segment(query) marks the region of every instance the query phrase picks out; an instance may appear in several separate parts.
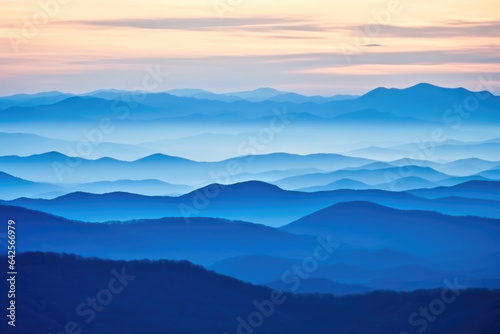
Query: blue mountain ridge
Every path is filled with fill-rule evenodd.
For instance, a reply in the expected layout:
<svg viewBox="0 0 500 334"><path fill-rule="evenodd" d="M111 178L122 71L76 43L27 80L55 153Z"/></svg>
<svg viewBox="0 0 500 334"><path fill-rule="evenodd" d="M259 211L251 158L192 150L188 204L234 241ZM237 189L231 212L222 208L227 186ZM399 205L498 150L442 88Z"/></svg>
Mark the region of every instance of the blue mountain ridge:
<svg viewBox="0 0 500 334"><path fill-rule="evenodd" d="M23 237L23 244L17 248L21 252L37 250L75 253L86 256L97 256L101 258L122 259L158 258L185 259L213 268L220 272L248 281L265 284L281 279L277 269L287 270L289 264L299 264L320 244L334 242L333 254L315 272L313 277L345 284L361 284L368 288L391 288L391 284L403 290L427 287L438 287L444 278L455 274L481 287L482 282L462 272L474 269L477 273L489 271L489 277L498 279L500 272L490 272L490 261L482 261L491 255L499 252L498 240L500 231L499 221L474 217L454 217L428 212L400 211L368 203L351 202L339 204L316 212L280 229L272 228L250 223L212 218L195 218L187 222L181 218L168 218L120 222L88 223L73 221L20 207L0 206L0 219L15 219L18 228L16 232ZM322 243L314 237L297 234L322 234ZM446 230L446 240L441 240L438 247L433 241L444 237L442 229ZM249 259L255 259L249 267L244 265ZM382 261L374 267L373 258ZM354 234L358 237L352 240L348 237ZM447 261L451 263L444 267L441 263ZM397 238L386 238L397 233ZM297 231L302 225L305 231ZM266 254L256 258L254 254ZM390 281L399 280L399 285Z"/></svg>
<svg viewBox="0 0 500 334"><path fill-rule="evenodd" d="M91 330L95 334L109 333L109 327L116 332L142 332L146 323L149 331L159 333L168 330L174 333L236 333L252 332L254 323L249 315L256 317L260 314L267 330L272 333L288 333L301 334L334 332L368 334L375 329L381 333L395 333L408 327L408 316L430 301L442 299L442 289L416 291L409 293L379 291L361 295L338 297L327 295L296 295L249 284L205 270L186 261L114 261L82 258L71 255L38 252L19 255L19 260L24 265L23 274L18 276L16 297L19 315L30 315L30 321L18 322L15 329L23 333L46 332L58 332L63 330L69 319L79 320L69 324L75 329ZM469 289L455 292L461 296L447 306L447 312L441 315L439 326L428 326L427 334L450 333L473 333L496 334L500 331L495 307L500 299L499 292L480 289ZM107 305L105 312L93 313L97 319L89 325L84 321L92 314L90 306L84 302L88 298L94 298L99 291L108 291L102 286L117 276L122 279L118 282L112 281L123 293L112 295L116 301L111 305ZM75 318L75 305L79 305L84 316ZM1 332L7 331L7 321L0 323ZM8 290L7 281L1 281L0 288ZM33 296L37 296L37 303L31 303Z"/></svg>
<svg viewBox="0 0 500 334"><path fill-rule="evenodd" d="M100 222L112 220L125 220L147 218L176 217L211 217L248 221L273 226L281 226L313 212L341 202L366 201L402 210L430 210L456 216L467 215L500 218L498 201L484 199L462 198L458 193L451 197L428 199L401 192L395 192L376 190L342 190L310 193L284 190L276 186L262 182L253 181L227 185L213 184L178 197L158 196L144 196L118 192L99 195L84 193L73 193L50 200L21 198L11 201L0 201L0 203L25 207L62 216L71 219Z"/></svg>
<svg viewBox="0 0 500 334"><path fill-rule="evenodd" d="M456 89L443 88L427 84L420 84L406 89L395 89L377 88L358 98L338 101L327 102L319 104L310 102L299 104L291 102L276 102L269 100L254 102L243 100L228 102L213 100L200 100L190 97L181 97L163 93L148 93L146 97L132 112L130 117L134 119L152 120L160 118L177 116L200 112L216 115L226 111L238 112L246 115L261 116L269 115L265 110L271 111L275 108L280 109L285 106L291 106L297 113L308 112L314 115L329 118L352 112L369 109L373 109L383 113L390 113L398 117L406 117L420 119L430 122L443 122L443 112L451 108L458 102L463 102L467 98L475 94L462 88ZM113 101L91 97L71 97L52 105L28 107L12 107L1 111L0 119L8 120L23 119L40 120L44 118L54 120L67 119L73 117L95 118L106 114L110 117ZM491 122L496 123L500 122L500 117L497 112L500 102L500 97L494 96L490 94L489 98L481 102L480 107L469 117L468 122ZM270 98L280 95L276 91L269 95L268 90L264 89L266 97ZM426 107L422 108L422 97L425 97ZM251 94L255 96L255 92L248 92L244 94Z"/></svg>

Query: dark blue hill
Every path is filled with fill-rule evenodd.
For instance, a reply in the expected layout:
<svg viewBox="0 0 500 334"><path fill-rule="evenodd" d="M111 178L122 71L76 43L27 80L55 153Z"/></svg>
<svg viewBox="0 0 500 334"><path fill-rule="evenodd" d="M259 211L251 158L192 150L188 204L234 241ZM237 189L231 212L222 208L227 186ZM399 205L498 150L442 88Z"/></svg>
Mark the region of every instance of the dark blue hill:
<svg viewBox="0 0 500 334"><path fill-rule="evenodd" d="M307 334L348 333L368 334L375 333L397 333L418 328L409 325L407 318L421 307L429 307L429 303L442 297L442 290L421 290L409 293L401 293L382 291L359 295L340 297L325 295L300 295L273 293L271 289L252 285L205 270L188 262L156 261L145 260L128 262L78 258L70 255L60 255L49 253L30 253L17 256L23 270L16 283L16 299L17 313L16 332L21 333L49 332L54 333L64 332L66 327L96 334L107 333L160 333L164 332L192 334L249 333L256 331L271 333ZM484 290L460 290L453 303L446 304L446 311L427 327L426 333L497 334L500 330L498 307L500 303L500 292ZM5 320L0 323L0 330L6 333L11 329ZM1 291L8 291L7 280L1 280L0 285ZM87 301L93 297L99 312L95 311ZM455 297L451 291L446 297Z"/></svg>

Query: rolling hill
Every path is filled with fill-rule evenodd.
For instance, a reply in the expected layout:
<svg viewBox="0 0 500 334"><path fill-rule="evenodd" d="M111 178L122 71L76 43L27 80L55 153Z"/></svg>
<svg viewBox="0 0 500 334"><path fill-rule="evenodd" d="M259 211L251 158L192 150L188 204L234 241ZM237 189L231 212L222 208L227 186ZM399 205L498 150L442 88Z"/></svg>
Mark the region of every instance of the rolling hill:
<svg viewBox="0 0 500 334"><path fill-rule="evenodd" d="M271 256L282 256L289 255L299 257L304 256L317 245L315 238L295 235L265 226L251 223L211 218L193 218L188 223L182 218L175 217L150 220L143 220L109 223L87 223L68 220L64 218L18 207L0 205L0 218L5 221L13 218L16 222L16 230L19 242L17 250L21 252L32 251L47 251L73 253L85 256L118 259L154 259L165 258L182 260L187 259L198 264L209 265L228 257L251 255L258 250Z"/></svg>
<svg viewBox="0 0 500 334"><path fill-rule="evenodd" d="M19 275L16 285L16 301L18 320L16 330L22 333L47 332L57 333L69 328L100 334L113 332L136 333L147 331L157 333L168 331L175 333L249 333L257 329L262 332L303 334L350 333L368 334L373 333L398 333L403 329L413 330L408 323L408 317L421 307L427 307L431 301L441 298L442 290L422 290L409 293L385 292L375 292L364 295L337 297L326 295L295 295L248 284L204 270L187 262L157 261L114 261L94 259L84 259L69 255L60 255L49 253L29 253L19 255L19 260L23 265L23 275ZM471 290L455 290L444 297L455 299L453 303L446 304L446 311L427 329L426 333L497 334L500 329L498 320L499 291ZM86 302L87 298L97 300L98 313ZM1 332L9 330L6 320L0 323ZM7 291L7 280L1 280L0 289ZM104 295L110 295L109 302Z"/></svg>
<svg viewBox="0 0 500 334"><path fill-rule="evenodd" d="M353 158L336 154L323 154L301 155L279 153L245 156L213 162L202 162L161 154L155 154L132 161L125 161L109 158L103 158L94 160L72 157L56 152L50 152L39 155L34 155L26 157L12 156L6 156L0 157L0 165L3 172L22 178L38 182L59 183L86 183L103 181L155 179L174 184L185 184L196 187L210 184L214 182L227 183L234 183L231 177L241 177L241 174L253 174L252 177L257 178L259 173L267 173L271 171L284 171L302 169L336 170L351 166L359 166L372 161L359 158Z"/></svg>
<svg viewBox="0 0 500 334"><path fill-rule="evenodd" d="M166 217L184 217L187 221L192 217L209 217L248 221L276 227L282 226L314 212L337 203L355 201L367 201L403 210L430 210L456 216L467 215L500 218L499 202L494 200L453 197L430 199L420 197L403 192L396 192L377 190L342 190L310 193L284 190L276 186L262 182L253 181L228 185L213 184L178 197L160 196L145 196L119 192L104 194L73 193L50 200L21 198L11 201L0 201L0 203L24 207L65 217L71 219L95 222L100 222L113 220L152 219Z"/></svg>
<svg viewBox="0 0 500 334"><path fill-rule="evenodd" d="M430 259L439 257L447 253L459 252L473 256L482 256L500 250L500 220L472 217L454 217L428 211L403 211L367 202L349 202L336 204L306 216L281 228L281 230L292 233L327 237L329 234L336 242L357 245L375 249L390 249Z"/></svg>

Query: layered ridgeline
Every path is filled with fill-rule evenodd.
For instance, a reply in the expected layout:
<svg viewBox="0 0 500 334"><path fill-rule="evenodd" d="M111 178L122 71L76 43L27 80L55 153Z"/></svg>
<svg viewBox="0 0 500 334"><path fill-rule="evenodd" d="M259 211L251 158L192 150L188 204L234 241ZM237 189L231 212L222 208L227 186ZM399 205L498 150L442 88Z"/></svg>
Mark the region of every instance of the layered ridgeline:
<svg viewBox="0 0 500 334"><path fill-rule="evenodd" d="M24 95L0 98L0 138L11 143L0 148L0 155L32 155L54 151L71 156L79 155L91 159L107 157L128 160L139 159L155 153L187 157L194 160L220 160L241 155L287 152L302 153L333 152L379 160L395 160L412 156L418 159L449 161L474 157L492 161L500 160L498 132L500 98L484 92L475 93L462 89L448 89L425 84L404 89L379 88L359 97L308 97L270 90L224 94L195 91L180 91L144 94L138 99L135 92L113 91L99 91L77 96L55 92L28 96Z"/></svg>
<svg viewBox="0 0 500 334"><path fill-rule="evenodd" d="M15 217L18 237L18 250L23 252L38 250L74 253L86 256L117 259L186 259L231 276L250 282L272 286L284 282L289 285L302 275L293 268L307 268L307 277L313 279L296 292L315 291L333 293L339 295L376 289L407 290L441 287L446 278L457 277L469 287L500 288L499 256L500 252L500 220L469 216L455 217L427 211L398 210L366 202L347 202L337 204L310 214L278 229L249 222L224 220L219 218L169 218L103 223L91 223L69 220L37 211L11 206L0 206L0 219L8 220ZM320 260L315 260L318 246L324 250ZM86 207L88 211L106 212L105 208ZM320 280L321 284L316 284L314 280Z"/></svg>
<svg viewBox="0 0 500 334"><path fill-rule="evenodd" d="M358 201L364 201L402 210L417 210L432 211L455 216L476 216L500 219L500 200L498 192L499 182L489 181L470 181L456 186L400 192L377 190L360 190L344 189L331 191L309 192L284 190L274 185L257 181L251 181L229 185L213 184L180 196L146 196L123 192L96 194L77 192L51 199L40 199L20 198L0 203L33 209L72 219L93 222L150 218L181 217L187 221L193 217L209 217L249 221L276 227L282 226L320 209L339 203Z"/></svg>
<svg viewBox="0 0 500 334"><path fill-rule="evenodd" d="M143 95L139 101L133 92L103 90L77 96L58 92L0 97L0 141L6 145L0 145L0 219L17 221L19 251L64 252L116 260L149 259L187 260L244 281L293 292L320 292L341 295L384 289L403 291L441 287L455 278L468 287L500 288L500 191L499 96L422 84L405 89L376 89L362 96L307 96L270 89L219 94L198 90L181 90ZM107 262L66 259L71 262L100 266ZM297 316L293 313L281 314L288 319ZM319 298L328 308L330 299ZM31 305L33 315L39 305ZM52 324L60 320L48 317Z"/></svg>
<svg viewBox="0 0 500 334"><path fill-rule="evenodd" d="M422 188L433 188L441 186L453 186L469 181L500 181L500 161L489 161L475 158L463 159L447 162L436 162L425 160L402 159L382 162L369 159L352 157L338 154L323 154L301 155L282 153L277 153L262 155L252 155L211 162L197 161L160 154L151 155L140 159L129 161L110 158L88 159L67 156L57 152L50 152L45 154L26 156L0 156L1 175L0 184L5 191L0 191L0 199L12 199L20 197L43 198L52 198L73 192L103 193L116 191L131 192L144 195L178 195L214 183L228 184L249 181L260 181L275 184L284 189L311 192L344 189L373 189L393 191L404 191Z"/></svg>
<svg viewBox="0 0 500 334"><path fill-rule="evenodd" d="M443 113L459 102L463 104L472 98L482 98L474 113L465 108L464 112L471 112L467 121L482 123L499 123L500 119L497 111L500 104L500 98L487 92L475 93L462 88L454 89L443 88L427 84L421 84L405 89L397 89L377 88L360 97L350 96L339 96L327 98L302 96L295 94L260 91L233 93L231 99L227 98L228 94L185 94L173 92L144 94L139 101L134 101L135 105L129 116L134 120L143 120L203 114L212 115L222 115L232 110L235 114L250 118L272 115L270 110L284 106L293 106L295 113L314 115L321 118L333 119L338 116L365 110L376 110L369 113L368 122L381 117L383 121L410 122L417 120L440 123L448 119L456 121L452 116L457 116L458 112ZM136 92L116 91L98 91L78 96L56 92L20 96L0 97L0 106L3 120L44 119L49 121L48 115L53 120L76 119L92 119L112 110L117 110L120 106L117 102L127 102ZM352 120L363 121L362 114ZM349 117L341 117L341 121L349 120ZM120 114L116 112L115 119L120 118ZM425 96L425 108L421 105ZM210 95L214 98L207 99L205 95Z"/></svg>
<svg viewBox="0 0 500 334"><path fill-rule="evenodd" d="M23 266L23 275L18 275L16 300L18 320L15 328L22 333L44 332L49 333L59 333L67 330L97 333L124 332L140 333L146 330L151 332L194 333L250 333L264 330L274 333L395 333L425 329L427 333L476 333L495 334L500 331L498 320L499 292L472 289L465 291L459 281L450 280L447 290L421 290L410 293L378 292L364 295L340 297L324 296L301 296L243 283L232 278L222 276L186 262L158 261L108 261L96 259L84 259L68 255L62 256L49 253L28 253L18 257ZM439 314L439 321L431 322L418 312L423 307L427 310L440 300L446 311ZM0 286L7 291L7 281L1 280ZM5 331L8 323L2 320L0 327ZM407 322L410 316L414 322Z"/></svg>

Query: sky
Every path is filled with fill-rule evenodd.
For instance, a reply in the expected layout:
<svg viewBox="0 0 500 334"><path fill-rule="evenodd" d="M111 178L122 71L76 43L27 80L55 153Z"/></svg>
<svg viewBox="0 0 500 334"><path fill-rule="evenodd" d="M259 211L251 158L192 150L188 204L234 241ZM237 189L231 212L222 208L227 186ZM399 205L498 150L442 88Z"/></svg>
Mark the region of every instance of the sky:
<svg viewBox="0 0 500 334"><path fill-rule="evenodd" d="M268 87L310 95L361 94L379 86L401 88L424 82L446 87L485 88L479 83L488 77L490 90L500 96L500 1L493 0L258 0L1 0L0 8L0 95L56 90L77 93L110 88L132 90L143 87L152 69L163 73L154 86L146 85L150 90L163 91L175 88L199 88L217 92L226 92Z"/></svg>

